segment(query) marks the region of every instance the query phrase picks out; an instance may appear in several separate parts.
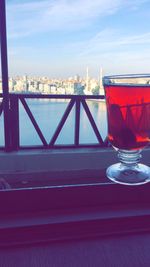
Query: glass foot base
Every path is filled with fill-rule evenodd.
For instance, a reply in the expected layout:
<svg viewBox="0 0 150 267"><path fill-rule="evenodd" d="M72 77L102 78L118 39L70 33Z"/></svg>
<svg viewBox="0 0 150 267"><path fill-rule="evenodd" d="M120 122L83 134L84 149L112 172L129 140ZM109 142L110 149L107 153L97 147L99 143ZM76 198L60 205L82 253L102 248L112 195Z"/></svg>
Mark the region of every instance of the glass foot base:
<svg viewBox="0 0 150 267"><path fill-rule="evenodd" d="M114 182L121 184L130 185L139 185L144 184L148 182L150 182L150 167L147 166L143 164L138 164L134 166L130 167L131 166L125 166L125 165L121 163L117 163L112 165L106 170L106 174L108 178Z"/></svg>

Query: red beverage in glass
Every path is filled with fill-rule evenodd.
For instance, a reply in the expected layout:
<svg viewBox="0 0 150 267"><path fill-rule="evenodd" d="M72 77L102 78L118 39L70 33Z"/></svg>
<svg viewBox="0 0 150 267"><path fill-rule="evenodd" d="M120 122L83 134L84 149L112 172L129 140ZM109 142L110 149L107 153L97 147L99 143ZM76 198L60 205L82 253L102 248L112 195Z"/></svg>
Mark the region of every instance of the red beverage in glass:
<svg viewBox="0 0 150 267"><path fill-rule="evenodd" d="M104 76L103 81L105 92L107 108L108 126L108 136L109 140L114 147L118 150L118 156L119 162L108 167L106 171L107 177L114 182L129 185L138 185L150 182L150 168L146 165L140 163L141 154L141 150L149 143L150 139L150 74L132 74L128 75L122 75Z"/></svg>
<svg viewBox="0 0 150 267"><path fill-rule="evenodd" d="M109 140L114 147L125 150L136 150L140 149L144 147L149 143L150 139L150 86L146 85L147 86L139 85L127 85L111 84L109 85L105 85L105 92L107 108L108 126L108 136Z"/></svg>

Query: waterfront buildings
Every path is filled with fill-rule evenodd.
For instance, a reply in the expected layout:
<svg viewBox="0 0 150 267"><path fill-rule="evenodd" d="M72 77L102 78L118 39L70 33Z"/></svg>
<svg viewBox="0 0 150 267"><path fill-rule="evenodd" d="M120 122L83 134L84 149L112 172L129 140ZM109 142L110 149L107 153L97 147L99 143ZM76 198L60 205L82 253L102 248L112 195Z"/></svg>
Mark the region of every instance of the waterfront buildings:
<svg viewBox="0 0 150 267"><path fill-rule="evenodd" d="M29 93L50 94L72 94L70 95L77 94L87 94L92 95L97 94L97 95L103 92L102 83L102 76L97 79L89 77L88 71L88 67L87 69L87 73L85 78L82 78L78 75L73 76L75 77L70 77L66 79L57 79L46 77L33 77L25 75L23 76L10 77L9 80L9 88L10 92L21 92ZM2 82L0 78L0 92L2 92Z"/></svg>

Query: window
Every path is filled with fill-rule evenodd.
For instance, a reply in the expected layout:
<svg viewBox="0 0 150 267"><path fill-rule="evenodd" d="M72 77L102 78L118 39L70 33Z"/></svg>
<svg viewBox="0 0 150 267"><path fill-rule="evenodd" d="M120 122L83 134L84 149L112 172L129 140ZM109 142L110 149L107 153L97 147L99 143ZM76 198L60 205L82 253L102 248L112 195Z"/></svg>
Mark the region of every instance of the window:
<svg viewBox="0 0 150 267"><path fill-rule="evenodd" d="M61 160L66 157L65 161L66 165L71 165L75 158L79 165L81 156L85 167L93 161L93 168L82 169L78 167L77 169L70 168L66 171L61 169L56 178L57 184L47 184L43 186L31 186L29 177L29 173L25 173L28 177L22 181L22 187L14 188L9 188L9 182L7 181L8 173L2 174L7 177L2 178L1 183L4 184L5 190L0 191L0 197L1 203L0 208L0 212L2 220L0 225L1 239L2 243L12 243L39 241L50 239L52 240L65 238L98 235L123 232L127 231L144 230L148 229L147 218L149 218L149 183L140 187L128 187L109 183L105 178L105 169L110 159L111 150L107 149L102 150L91 148L86 150L74 150L74 153L70 151L61 151L58 156L58 152L51 152L50 159L53 160L59 156ZM8 126L9 114L9 99L8 86L7 63L7 53L5 39L2 38L2 34L6 37L4 30L6 26L1 22L4 17L4 7L5 1L3 0L0 7L1 29L1 41L2 73L4 92L3 91L4 108L5 145L8 151L11 145L10 130ZM28 152L12 152L7 154L8 160L12 164L13 160L16 160L16 170L19 174L17 160L25 157L29 157ZM30 157L36 157L36 166L41 163L36 152L30 152ZM106 161L102 163L102 168L99 168L98 158ZM1 161L6 162L6 155L3 151ZM48 153L46 152L40 152L43 156L48 157ZM27 164L23 161L25 165L22 165L22 170L26 168ZM55 170L51 175L51 177L56 175ZM40 183L42 183L42 173L41 171ZM76 135L76 143L78 140L78 132ZM144 155L148 155L149 151L147 150ZM74 176L77 180L74 184ZM12 174L9 178L13 180ZM72 155L72 161L69 159ZM107 153L107 157L103 156Z"/></svg>

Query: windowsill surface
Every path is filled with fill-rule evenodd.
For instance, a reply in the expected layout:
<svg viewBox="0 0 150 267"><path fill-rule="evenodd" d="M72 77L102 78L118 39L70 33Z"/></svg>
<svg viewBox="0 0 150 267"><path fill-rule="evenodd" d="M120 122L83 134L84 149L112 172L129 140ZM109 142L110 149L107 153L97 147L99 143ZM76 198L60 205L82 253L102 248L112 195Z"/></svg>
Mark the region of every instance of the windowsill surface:
<svg viewBox="0 0 150 267"><path fill-rule="evenodd" d="M6 246L44 242L83 238L104 236L122 234L148 232L150 231L150 195L149 197L150 184L136 187L132 187L116 185L112 183L108 184L102 183L104 184L70 186L57 188L55 187L39 189L25 190L2 191L0 195L0 201L5 204L1 208L0 235L1 235L0 246Z"/></svg>
<svg viewBox="0 0 150 267"><path fill-rule="evenodd" d="M40 187L84 184L103 183L109 183L109 180L106 178L105 173L106 168L112 164L118 161L117 157L117 153L111 148L102 149L87 149L67 149L48 151L34 151L21 151L9 153L0 152L1 169L0 172L0 189L15 189ZM141 163L149 165L150 163L149 159L150 157L150 149L148 148L142 152L142 156Z"/></svg>
<svg viewBox="0 0 150 267"><path fill-rule="evenodd" d="M2 246L43 242L58 240L63 240L81 238L104 236L115 234L136 233L150 231L149 221L150 217L150 183L140 186L133 187L131 186L124 186L111 183L105 176L105 168L91 168L83 162L89 169L84 169L60 170L56 172L54 169L50 172L20 173L5 173L0 177L8 182L11 187L0 191L0 201L4 204L0 206L1 217L0 226L0 233L1 237L0 244ZM83 158L90 162L88 156L86 159L83 152ZM98 155L94 150L95 159ZM103 157L103 151L101 155L100 161ZM78 154L76 158L78 161Z"/></svg>

